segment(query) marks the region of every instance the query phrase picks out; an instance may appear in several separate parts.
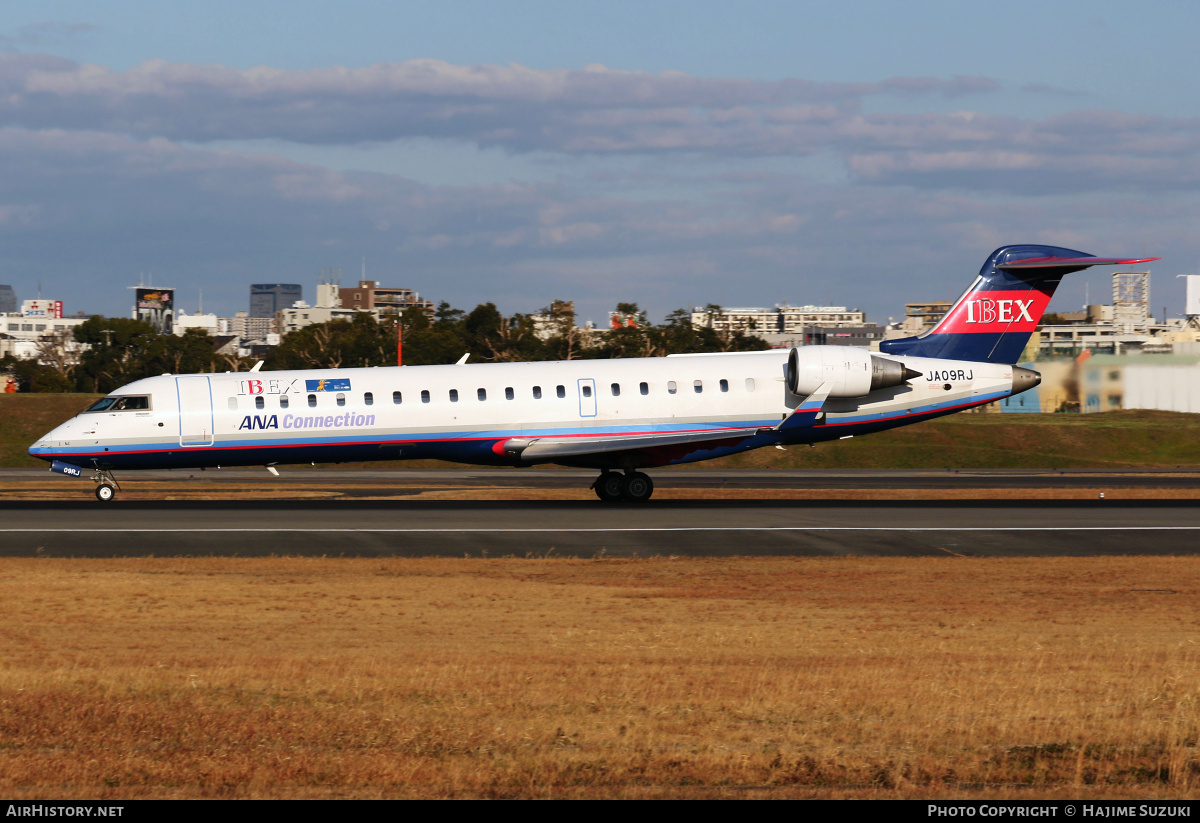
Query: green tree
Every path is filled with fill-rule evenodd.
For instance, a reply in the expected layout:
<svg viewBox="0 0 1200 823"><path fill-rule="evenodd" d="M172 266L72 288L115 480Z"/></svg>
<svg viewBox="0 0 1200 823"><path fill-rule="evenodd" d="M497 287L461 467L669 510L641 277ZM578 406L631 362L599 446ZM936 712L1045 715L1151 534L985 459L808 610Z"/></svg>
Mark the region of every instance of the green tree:
<svg viewBox="0 0 1200 823"><path fill-rule="evenodd" d="M380 323L368 312L359 312L352 321L340 319L304 327L285 336L267 359L267 368L272 369L348 368L395 365L395 326L393 322Z"/></svg>
<svg viewBox="0 0 1200 823"><path fill-rule="evenodd" d="M562 360L571 360L581 356L584 343L583 334L576 324L576 315L573 301L556 300L548 306L540 310L539 314L543 321L544 334L547 338L542 345L539 359Z"/></svg>
<svg viewBox="0 0 1200 823"><path fill-rule="evenodd" d="M17 383L17 391L22 393L43 392L71 392L74 387L69 379L53 366L39 364L36 359L17 358L7 353L0 361L0 372L11 372Z"/></svg>
<svg viewBox="0 0 1200 823"><path fill-rule="evenodd" d="M77 341L91 347L81 355L79 365L75 370L75 384L78 391L107 393L128 383L163 371L155 371L151 363L159 335L148 322L127 318L107 318L94 316L75 328L74 334Z"/></svg>
<svg viewBox="0 0 1200 823"><path fill-rule="evenodd" d="M464 313L443 300L437 307L433 324L429 322L423 311L414 307L406 310L401 316L404 327L403 360L405 365L433 365L454 363L468 350L463 325Z"/></svg>

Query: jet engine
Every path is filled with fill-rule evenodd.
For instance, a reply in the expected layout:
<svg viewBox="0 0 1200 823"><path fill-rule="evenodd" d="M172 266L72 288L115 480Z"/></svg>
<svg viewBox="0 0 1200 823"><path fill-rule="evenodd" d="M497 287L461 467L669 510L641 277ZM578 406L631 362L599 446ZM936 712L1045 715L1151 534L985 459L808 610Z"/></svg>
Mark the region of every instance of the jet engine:
<svg viewBox="0 0 1200 823"><path fill-rule="evenodd" d="M921 375L899 361L876 356L865 350L851 347L818 345L792 349L788 358L786 375L787 387L792 394L807 396L815 392L824 383L832 384L829 397L859 397L878 389L898 386Z"/></svg>

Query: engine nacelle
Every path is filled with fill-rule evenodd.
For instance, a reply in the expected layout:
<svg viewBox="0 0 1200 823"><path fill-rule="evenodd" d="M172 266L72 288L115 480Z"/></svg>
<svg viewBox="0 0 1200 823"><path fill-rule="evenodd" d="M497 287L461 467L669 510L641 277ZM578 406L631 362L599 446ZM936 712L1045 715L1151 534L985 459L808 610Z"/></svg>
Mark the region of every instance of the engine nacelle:
<svg viewBox="0 0 1200 823"><path fill-rule="evenodd" d="M898 386L921 374L903 366L902 362L876 356L863 349L840 346L808 346L791 349L787 365L787 387L792 394L807 396L812 394L824 383L832 384L829 397L859 397L878 389Z"/></svg>

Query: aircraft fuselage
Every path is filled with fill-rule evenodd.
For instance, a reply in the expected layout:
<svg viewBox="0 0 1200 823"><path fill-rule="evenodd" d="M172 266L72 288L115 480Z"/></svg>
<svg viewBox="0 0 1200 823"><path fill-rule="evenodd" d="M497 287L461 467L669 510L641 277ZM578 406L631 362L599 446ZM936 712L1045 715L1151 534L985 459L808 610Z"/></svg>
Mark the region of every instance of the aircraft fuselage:
<svg viewBox="0 0 1200 823"><path fill-rule="evenodd" d="M29 453L87 469L116 470L434 458L475 464L508 465L554 462L575 466L630 469L706 460L769 445L823 442L905 425L992 401L1013 394L1013 365L908 357L889 357L921 375L898 385L855 397L829 397L811 426L775 430L805 397L789 393L785 378L788 350L754 353L674 356L658 358L211 374L152 377L129 384L108 397L140 399L77 415L37 441ZM565 442L571 438L611 442L612 450L550 459L516 456L501 447L508 441ZM695 442L659 444L637 449L640 437L689 435L697 435Z"/></svg>

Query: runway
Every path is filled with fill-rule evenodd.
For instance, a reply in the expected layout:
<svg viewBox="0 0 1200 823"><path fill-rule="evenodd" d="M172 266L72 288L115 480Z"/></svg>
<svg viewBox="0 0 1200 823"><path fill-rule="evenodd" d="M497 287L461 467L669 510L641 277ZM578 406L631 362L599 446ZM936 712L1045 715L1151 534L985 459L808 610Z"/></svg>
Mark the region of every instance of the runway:
<svg viewBox="0 0 1200 823"><path fill-rule="evenodd" d="M43 494L44 472L0 471L0 556L357 556L810 556L1020 556L1193 555L1200 546L1200 501L1193 498L1155 499L1153 495L1191 495L1200 488L1200 475L1194 472L1113 474L988 472L952 475L929 472L664 472L655 477L663 494L645 505L605 505L582 494L592 474L567 471L292 472L280 480L245 471L222 473L229 490L210 484L202 499L187 499L185 491L202 487L193 476L177 472L139 482L168 490L132 492L105 506L90 497L90 484L62 478L60 495ZM842 495L842 499L770 499L774 493L815 485ZM966 495L966 499L898 499L913 489ZM423 489L469 491L471 499L425 499ZM1086 499L1049 499L1050 491L1084 490ZM262 499L263 489L288 490L301 499ZM513 491L536 489L545 499L511 499ZM671 489L691 489L704 499L672 499ZM303 499L312 489L342 491L333 497ZM1133 489L1151 497L1113 499L1120 489ZM864 491L874 495L882 489L885 499L848 499ZM39 499L19 499L37 485ZM1091 492L1098 487L1111 490L1103 499Z"/></svg>

